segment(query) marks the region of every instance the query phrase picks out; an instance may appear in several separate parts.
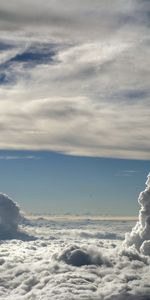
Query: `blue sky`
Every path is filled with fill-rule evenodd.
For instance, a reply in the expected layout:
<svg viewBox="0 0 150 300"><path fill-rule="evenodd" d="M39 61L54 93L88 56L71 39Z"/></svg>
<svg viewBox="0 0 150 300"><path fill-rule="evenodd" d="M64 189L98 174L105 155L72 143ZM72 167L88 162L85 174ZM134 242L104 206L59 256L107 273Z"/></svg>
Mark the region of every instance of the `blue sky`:
<svg viewBox="0 0 150 300"><path fill-rule="evenodd" d="M8 195L18 202L25 212L52 213L71 213L82 214L89 213L103 215L128 215L133 216L138 214L138 208L137 199L140 191L145 188L145 184L146 176L150 168L150 163L149 161L96 158L71 156L49 152L13 151L0 151L0 165L1 173L0 190Z"/></svg>
<svg viewBox="0 0 150 300"><path fill-rule="evenodd" d="M0 143L1 157L0 162L2 170L1 191L9 194L20 203L25 209L35 211L72 212L95 212L113 214L134 214L137 205L135 201L138 193L144 184L146 175L149 171L150 149L150 141L149 137L150 127L150 61L149 56L150 34L149 24L150 6L148 0L100 0L60 0L18 0L0 1ZM25 157L20 160L18 156Z"/></svg>

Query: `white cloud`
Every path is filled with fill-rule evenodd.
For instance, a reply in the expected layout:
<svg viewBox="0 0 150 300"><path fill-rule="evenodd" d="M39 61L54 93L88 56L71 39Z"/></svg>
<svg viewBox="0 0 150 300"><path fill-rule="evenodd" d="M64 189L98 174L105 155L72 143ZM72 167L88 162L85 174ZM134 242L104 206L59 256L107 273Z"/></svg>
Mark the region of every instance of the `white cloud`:
<svg viewBox="0 0 150 300"><path fill-rule="evenodd" d="M142 192L140 193L138 201L141 207L139 214L139 220L133 228L130 234L126 234L125 245L130 246L134 245L140 252L146 255L150 255L150 173L146 182L146 189Z"/></svg>
<svg viewBox="0 0 150 300"><path fill-rule="evenodd" d="M0 200L0 211L1 223L3 227L9 225L9 234L13 232L22 234L15 239L5 240L1 240L0 269L1 274L0 285L0 299L4 299L8 300L13 299L19 300L46 299L50 298L54 300L62 299L111 300L116 299L127 300L141 300L150 299L149 270L150 263L148 235L145 235L145 240L142 240L142 247L135 249L136 244L131 232L130 237L131 245L123 245L119 235L131 230L133 224L129 221L100 221L89 217L88 220L84 219L58 218L55 216L52 220L49 216L27 219L23 219L19 227L20 211L17 205L5 195L1 195ZM150 177L148 177L147 188L140 197L142 205L147 204L149 189ZM145 221L145 215L140 214L141 222ZM148 233L146 225L143 229L146 234ZM22 238L24 231L27 238ZM4 232L0 226L0 234ZM33 239L34 235L38 239ZM137 231L137 236L139 235L139 231ZM10 237L16 238L16 235Z"/></svg>
<svg viewBox="0 0 150 300"><path fill-rule="evenodd" d="M1 193L0 194L0 239L3 240L17 239L22 240L27 240L27 241L36 239L34 236L30 235L30 236L25 232L20 230L19 223L24 220L23 214L20 210L20 209L16 203L6 195Z"/></svg>
<svg viewBox="0 0 150 300"><path fill-rule="evenodd" d="M75 230L82 227L82 230L87 230L87 226L90 226L91 233L94 233L96 226L99 231L104 227L109 231L113 229L116 234L120 225L122 227L122 222L118 221L115 226L113 222L99 222L93 221L90 223L84 221L80 221L73 222L69 221L43 221L39 219L33 224L33 220L23 227L29 232L39 236L38 240L28 242L16 240L1 242L1 254L0 261L1 281L0 298L9 300L15 298L18 300L23 299L30 300L34 298L41 299L69 299L105 300L114 298L125 300L129 298L133 300L143 297L148 300L150 290L149 285L149 258L138 253L135 249L127 249L125 253L122 249L120 240L100 240L96 237L91 239L87 237L85 242L82 236L74 237L70 234L71 228ZM79 261L84 256L90 260L90 264L80 265ZM66 254L69 260L69 256L72 255L71 265L68 260L64 261ZM129 223L126 221L124 230L127 230Z"/></svg>
<svg viewBox="0 0 150 300"><path fill-rule="evenodd" d="M141 172L137 170L123 170L114 175L117 176L132 176L137 175L135 174Z"/></svg>
<svg viewBox="0 0 150 300"><path fill-rule="evenodd" d="M33 160L37 160L41 158L40 157L29 155L23 156L19 156L11 155L13 156L5 155L0 155L0 160L25 160L23 159L27 160L25 159L29 160L27 159L31 160L29 159Z"/></svg>

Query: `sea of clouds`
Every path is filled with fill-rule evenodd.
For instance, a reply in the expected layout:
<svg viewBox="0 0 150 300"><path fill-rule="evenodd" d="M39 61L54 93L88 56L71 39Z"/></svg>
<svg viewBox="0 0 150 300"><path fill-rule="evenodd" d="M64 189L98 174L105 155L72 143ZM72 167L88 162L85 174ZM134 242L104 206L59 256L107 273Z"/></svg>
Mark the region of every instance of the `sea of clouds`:
<svg viewBox="0 0 150 300"><path fill-rule="evenodd" d="M28 218L24 217L16 203L4 194L0 194L0 300L13 300L32 299L45 300L52 299L79 300L150 300L150 221L150 175L146 183L146 189L140 194L139 199L140 209L138 222L126 220L110 221L102 221L97 218L66 218L53 218L45 216L39 216Z"/></svg>

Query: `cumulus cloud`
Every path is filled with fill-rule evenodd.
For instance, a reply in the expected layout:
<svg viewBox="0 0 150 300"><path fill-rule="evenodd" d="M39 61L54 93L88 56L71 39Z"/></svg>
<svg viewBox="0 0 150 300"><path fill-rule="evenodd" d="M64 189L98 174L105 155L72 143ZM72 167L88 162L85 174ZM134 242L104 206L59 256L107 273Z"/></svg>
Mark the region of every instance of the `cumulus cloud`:
<svg viewBox="0 0 150 300"><path fill-rule="evenodd" d="M19 228L19 223L23 220L23 216L20 210L20 209L16 203L6 195L1 193L0 194L0 239L3 240L14 239L18 239L29 240L34 238L25 233L20 231Z"/></svg>
<svg viewBox="0 0 150 300"><path fill-rule="evenodd" d="M19 208L7 195L1 194L0 195L0 235L2 239L3 237L3 236L7 238L11 237L15 235L18 229L18 225L21 220L21 216Z"/></svg>
<svg viewBox="0 0 150 300"><path fill-rule="evenodd" d="M111 263L108 258L104 257L97 249L92 247L88 247L87 249L81 248L77 246L71 246L64 250L58 258L58 259L63 261L67 263L68 264L79 267L85 265L102 265L111 266Z"/></svg>
<svg viewBox="0 0 150 300"><path fill-rule="evenodd" d="M146 255L150 255L150 173L146 182L146 187L144 191L140 193L138 201L141 207L139 214L139 220L136 224L134 228L132 229L131 233L127 233L126 236L125 243L127 246L131 246L134 245L137 250Z"/></svg>

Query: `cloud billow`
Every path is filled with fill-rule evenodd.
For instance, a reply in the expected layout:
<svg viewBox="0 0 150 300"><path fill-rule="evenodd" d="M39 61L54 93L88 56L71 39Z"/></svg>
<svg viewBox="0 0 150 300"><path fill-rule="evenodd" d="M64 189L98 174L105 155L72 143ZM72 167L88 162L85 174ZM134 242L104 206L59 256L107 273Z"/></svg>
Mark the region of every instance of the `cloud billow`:
<svg viewBox="0 0 150 300"><path fill-rule="evenodd" d="M139 214L139 220L135 226L132 230L132 232L126 234L125 245L130 246L135 246L135 248L143 254L145 255L149 255L150 257L150 173L146 182L146 189L142 192L140 193L138 201L141 207Z"/></svg>
<svg viewBox="0 0 150 300"><path fill-rule="evenodd" d="M0 194L0 240L8 240L12 239L27 240L31 240L35 239L34 237L30 236L26 233L20 230L19 225L20 223L23 219L24 218L20 210L20 209L16 203L6 195L1 193Z"/></svg>
<svg viewBox="0 0 150 300"><path fill-rule="evenodd" d="M91 247L92 248L88 247L87 249L81 248L77 246L71 246L64 250L58 258L58 260L63 261L68 264L74 266L79 267L87 265L96 265L98 266L105 265L109 267L112 266L111 262L108 258L103 256L95 247L95 249Z"/></svg>
<svg viewBox="0 0 150 300"><path fill-rule="evenodd" d="M8 238L8 239L13 237L15 235L18 230L18 225L21 220L22 217L21 216L19 207L6 195L2 194L0 194L0 238L3 239Z"/></svg>

